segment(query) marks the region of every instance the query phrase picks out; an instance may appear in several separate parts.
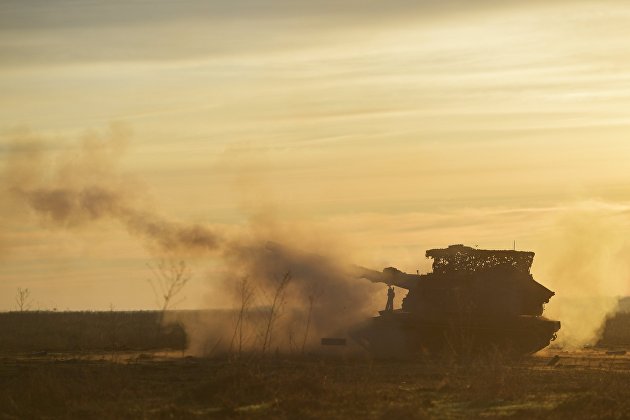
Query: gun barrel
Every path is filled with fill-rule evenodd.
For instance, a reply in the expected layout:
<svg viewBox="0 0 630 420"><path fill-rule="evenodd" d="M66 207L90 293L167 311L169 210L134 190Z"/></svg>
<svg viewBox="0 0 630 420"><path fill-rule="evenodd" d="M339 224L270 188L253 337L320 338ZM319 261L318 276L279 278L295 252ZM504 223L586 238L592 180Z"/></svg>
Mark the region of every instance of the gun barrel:
<svg viewBox="0 0 630 420"><path fill-rule="evenodd" d="M382 272L355 265L354 270L356 278L364 278L375 283L383 283L406 289L411 289L417 284L421 276L416 274L411 274L405 273L395 268L391 267L385 268Z"/></svg>

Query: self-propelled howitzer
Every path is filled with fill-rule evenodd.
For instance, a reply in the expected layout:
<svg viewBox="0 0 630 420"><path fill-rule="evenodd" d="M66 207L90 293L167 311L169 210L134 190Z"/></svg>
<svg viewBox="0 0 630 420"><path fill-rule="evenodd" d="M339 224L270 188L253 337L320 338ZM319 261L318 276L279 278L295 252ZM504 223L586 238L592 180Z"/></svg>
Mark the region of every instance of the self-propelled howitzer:
<svg viewBox="0 0 630 420"><path fill-rule="evenodd" d="M426 252L426 256L433 259L433 271L427 274L408 274L391 267L380 272L360 267L356 267L356 275L374 282L380 282L408 290L400 309L388 311L380 311L380 315L355 328L350 334L354 339L373 353L384 356L426 354L449 352L463 354L496 349L516 354L530 354L547 346L560 328L560 322L547 319L542 316L545 305L555 293L533 279L530 270L534 256L534 252L484 250L458 245L452 245L444 249L433 249Z"/></svg>

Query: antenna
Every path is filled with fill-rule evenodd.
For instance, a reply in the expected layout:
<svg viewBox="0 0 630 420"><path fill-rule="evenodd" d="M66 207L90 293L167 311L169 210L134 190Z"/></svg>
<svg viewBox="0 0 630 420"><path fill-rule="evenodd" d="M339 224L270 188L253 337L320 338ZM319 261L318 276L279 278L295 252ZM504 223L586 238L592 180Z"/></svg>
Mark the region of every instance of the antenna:
<svg viewBox="0 0 630 420"><path fill-rule="evenodd" d="M514 239L513 244L513 250L516 250L516 242Z"/></svg>

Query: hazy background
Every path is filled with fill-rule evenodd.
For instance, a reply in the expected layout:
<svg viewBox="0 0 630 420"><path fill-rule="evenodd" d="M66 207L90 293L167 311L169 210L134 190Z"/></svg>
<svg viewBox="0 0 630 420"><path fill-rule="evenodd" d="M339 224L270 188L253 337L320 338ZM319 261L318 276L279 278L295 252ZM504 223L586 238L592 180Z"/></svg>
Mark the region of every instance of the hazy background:
<svg viewBox="0 0 630 420"><path fill-rule="evenodd" d="M548 309L564 322L567 310L585 308L584 303L552 307L555 299L570 298L572 302L601 298L598 315L610 311L614 296L630 293L628 272L630 120L630 8L623 1L327 1L251 0L170 2L4 1L0 5L0 164L9 168L10 149L37 142L46 151L50 167L79 158L80 142L116 143L116 172L120 182L132 184L147 206L169 219L239 231L262 226L277 234L306 238L305 246L330 247L350 261L378 268L393 265L407 271L428 271L425 249L459 243L486 248L513 248L535 251L534 276L558 294ZM146 264L154 255L115 220L101 220L80 229L52 227L5 197L0 205L0 310L14 309L16 288L30 288L35 309L146 309L155 307ZM222 261L197 257L191 261L195 275L179 308L230 306L218 292ZM8 171L2 170L2 186L8 186Z"/></svg>

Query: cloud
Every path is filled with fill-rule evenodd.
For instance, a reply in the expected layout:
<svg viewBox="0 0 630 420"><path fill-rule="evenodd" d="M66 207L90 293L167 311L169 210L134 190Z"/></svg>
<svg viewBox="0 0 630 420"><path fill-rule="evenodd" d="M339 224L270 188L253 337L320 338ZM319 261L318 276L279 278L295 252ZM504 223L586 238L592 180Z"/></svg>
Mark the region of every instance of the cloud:
<svg viewBox="0 0 630 420"><path fill-rule="evenodd" d="M503 2L486 0L473 2L450 0L438 2L426 0L422 1L396 0L385 3L376 0L322 1L317 2L307 1L273 0L264 2L248 0L210 2L198 0L179 2L171 1L86 3L63 0L51 1L39 1L25 3L17 1L5 2L0 12L0 52L4 66L13 65L23 66L113 61L177 60L222 55L231 55L264 50L298 50L305 47L325 44L348 37L364 38L376 29L403 20L429 21L437 16L452 16L501 6Z"/></svg>

